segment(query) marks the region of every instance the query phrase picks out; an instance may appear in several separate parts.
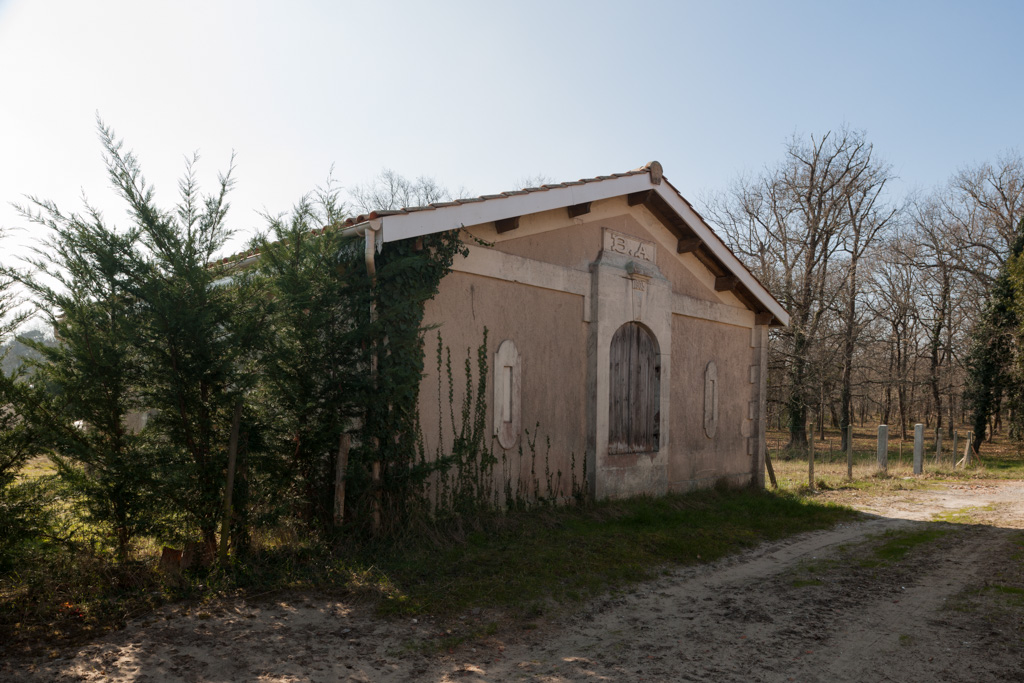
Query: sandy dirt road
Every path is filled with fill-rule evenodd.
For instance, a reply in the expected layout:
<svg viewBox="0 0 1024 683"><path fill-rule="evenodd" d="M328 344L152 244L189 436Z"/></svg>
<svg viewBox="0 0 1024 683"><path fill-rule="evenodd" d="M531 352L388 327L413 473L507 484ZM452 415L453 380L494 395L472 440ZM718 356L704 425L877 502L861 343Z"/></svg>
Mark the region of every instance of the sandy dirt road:
<svg viewBox="0 0 1024 683"><path fill-rule="evenodd" d="M1024 482L959 482L936 490L896 492L882 496L834 492L821 494L869 512L865 520L773 543L711 565L672 571L627 593L603 598L572 614L541 622L528 630L511 626L442 654L419 654L415 645L441 637L451 625L413 619L381 620L364 609L310 596L231 602L203 608L170 607L54 660L0 663L0 680L57 681L578 681L819 681L827 683L862 681L1024 681ZM924 532L931 536L899 560L880 562L874 549L894 535ZM495 615L471 611L458 624L468 628L493 622Z"/></svg>

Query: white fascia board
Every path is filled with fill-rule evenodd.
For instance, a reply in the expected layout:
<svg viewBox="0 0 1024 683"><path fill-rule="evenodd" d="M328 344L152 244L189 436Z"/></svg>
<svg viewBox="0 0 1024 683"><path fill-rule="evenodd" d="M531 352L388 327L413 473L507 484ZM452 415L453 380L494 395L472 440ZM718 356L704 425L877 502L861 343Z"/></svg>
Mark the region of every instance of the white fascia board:
<svg viewBox="0 0 1024 683"><path fill-rule="evenodd" d="M746 267L726 246L716 234L670 186L662 185L653 187L669 205L687 224L704 243L707 248L720 260L775 317L783 326L789 326L790 315L775 298L761 284Z"/></svg>
<svg viewBox="0 0 1024 683"><path fill-rule="evenodd" d="M555 188L506 197L499 197L461 204L381 217L383 241L387 242L421 236L454 229L487 223L507 218L537 213L650 189L653 187L648 173L613 178L560 188Z"/></svg>
<svg viewBox="0 0 1024 683"><path fill-rule="evenodd" d="M790 315L773 296L768 292L710 228L668 183L653 185L648 173L632 175L503 197L499 197L401 214L387 215L374 220L372 228L377 229L378 250L381 243L422 236L570 206L654 189L691 228L710 250L783 325L789 326Z"/></svg>

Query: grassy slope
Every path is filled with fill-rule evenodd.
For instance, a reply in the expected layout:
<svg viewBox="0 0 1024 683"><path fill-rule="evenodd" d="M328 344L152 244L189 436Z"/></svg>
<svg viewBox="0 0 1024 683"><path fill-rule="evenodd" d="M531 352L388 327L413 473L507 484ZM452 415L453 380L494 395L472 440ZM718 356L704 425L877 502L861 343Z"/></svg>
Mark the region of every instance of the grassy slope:
<svg viewBox="0 0 1024 683"><path fill-rule="evenodd" d="M769 540L812 529L824 528L857 515L848 508L810 502L792 495L745 491L722 492L708 491L687 495L606 503L587 509L540 510L502 519L494 529L469 533L465 542L439 547L426 544L407 546L377 559L395 590L383 606L384 611L451 613L474 607L497 607L519 613L537 610L552 602L573 602L652 577L666 567L710 561Z"/></svg>
<svg viewBox="0 0 1024 683"><path fill-rule="evenodd" d="M524 512L482 515L468 524L424 527L420 532L386 546L352 548L333 553L325 546L268 544L243 563L227 569L186 575L177 581L162 576L156 566L155 548L129 566L117 568L110 559L84 552L75 557L56 551L48 555L42 548L25 558L34 564L15 575L0 576L0 642L8 642L11 652L26 653L88 638L150 611L164 601L185 600L201 602L238 591L246 595L281 590L315 590L375 601L382 614L429 614L446 618L473 608L495 608L514 618L531 618L558 605L572 606L582 600L655 576L667 567L709 561L769 540L808 530L825 528L858 515L849 508L811 502L790 493L710 490L694 494L603 503L583 508L547 508Z"/></svg>

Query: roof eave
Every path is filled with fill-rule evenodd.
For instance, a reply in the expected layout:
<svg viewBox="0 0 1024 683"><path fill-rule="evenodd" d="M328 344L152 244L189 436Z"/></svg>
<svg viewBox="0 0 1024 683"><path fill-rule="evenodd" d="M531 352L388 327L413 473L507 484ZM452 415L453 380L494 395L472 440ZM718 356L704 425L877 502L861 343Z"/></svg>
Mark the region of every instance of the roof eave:
<svg viewBox="0 0 1024 683"><path fill-rule="evenodd" d="M476 225L652 190L675 212L721 265L734 275L763 309L772 315L771 326L788 326L791 318L784 308L733 253L673 185L660 175L660 163L657 167L657 183L650 173L633 173L586 182L562 184L528 192L504 194L461 203L384 214L369 220L357 223L344 230L362 234L368 225L375 230L378 244L421 236Z"/></svg>
<svg viewBox="0 0 1024 683"><path fill-rule="evenodd" d="M500 196L486 200L446 206L435 209L385 215L381 217L384 227L384 241L388 242L492 222L514 216L521 216L614 197L650 188L652 185L648 174L635 174L594 182L568 185L544 190L506 196Z"/></svg>
<svg viewBox="0 0 1024 683"><path fill-rule="evenodd" d="M774 318L772 326L789 326L790 315L774 297L735 255L684 198L669 183L652 186L662 199L676 212L716 258L734 275L740 279L740 281Z"/></svg>

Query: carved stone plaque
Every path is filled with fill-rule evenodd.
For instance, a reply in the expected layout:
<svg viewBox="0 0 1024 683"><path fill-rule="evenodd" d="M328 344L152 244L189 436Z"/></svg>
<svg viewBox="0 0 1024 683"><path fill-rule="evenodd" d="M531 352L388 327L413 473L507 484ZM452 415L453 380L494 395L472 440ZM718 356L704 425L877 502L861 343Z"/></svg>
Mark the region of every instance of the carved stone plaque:
<svg viewBox="0 0 1024 683"><path fill-rule="evenodd" d="M656 264L656 243L646 241L606 228L604 234L603 251L621 254L633 258Z"/></svg>

